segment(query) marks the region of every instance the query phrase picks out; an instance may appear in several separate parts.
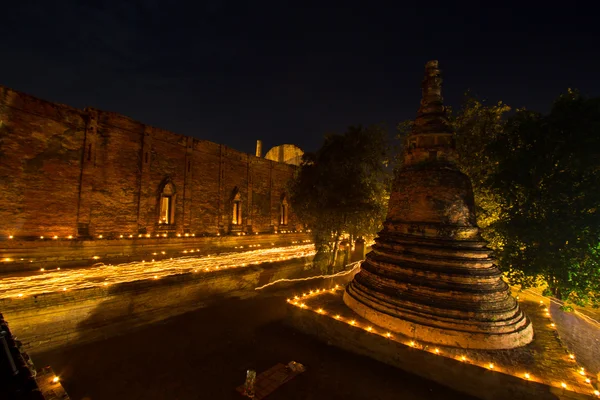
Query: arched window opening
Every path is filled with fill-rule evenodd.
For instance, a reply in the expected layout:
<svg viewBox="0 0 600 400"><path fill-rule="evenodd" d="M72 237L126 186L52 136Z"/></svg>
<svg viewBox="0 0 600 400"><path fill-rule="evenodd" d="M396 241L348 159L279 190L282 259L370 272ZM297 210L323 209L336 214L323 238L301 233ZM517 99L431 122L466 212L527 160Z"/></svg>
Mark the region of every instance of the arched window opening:
<svg viewBox="0 0 600 400"><path fill-rule="evenodd" d="M166 183L161 194L160 201L160 205L159 224L169 225L174 223L174 200L175 192L173 184L169 182L170 183Z"/></svg>
<svg viewBox="0 0 600 400"><path fill-rule="evenodd" d="M288 205L287 199L284 195L280 204L280 225L284 226L288 224L288 210L289 206Z"/></svg>
<svg viewBox="0 0 600 400"><path fill-rule="evenodd" d="M241 225L242 223L242 205L240 193L236 190L233 199L232 203L233 207L232 212L232 224L235 225Z"/></svg>

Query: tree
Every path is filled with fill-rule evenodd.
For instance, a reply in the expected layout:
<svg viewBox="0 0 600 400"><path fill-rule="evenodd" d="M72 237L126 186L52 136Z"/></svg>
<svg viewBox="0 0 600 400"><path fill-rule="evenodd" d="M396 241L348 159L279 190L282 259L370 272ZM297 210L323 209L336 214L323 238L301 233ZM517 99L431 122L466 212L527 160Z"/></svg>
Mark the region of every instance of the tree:
<svg viewBox="0 0 600 400"><path fill-rule="evenodd" d="M489 226L502 241L496 250L501 265L512 283L534 284L537 277L542 277L547 284L550 293L559 298L581 304L600 304L600 158L598 154L600 146L600 99L586 99L575 91L570 90L556 101L548 115L521 110L509 120L503 132L489 146L487 152L497 167L485 184L501 199L498 219Z"/></svg>
<svg viewBox="0 0 600 400"><path fill-rule="evenodd" d="M459 168L470 177L473 187L478 225L482 230L483 237L490 243L490 247L495 249L501 244L501 239L494 230L488 228L498 220L502 198L502 194L492 190L488 184L487 180L489 176L497 171L498 165L489 150L489 146L503 133L506 125L507 115L511 108L501 101L492 105L488 105L483 101L479 100L467 93L462 106L456 114L450 111L450 121L455 131L456 147L459 156L458 160Z"/></svg>
<svg viewBox="0 0 600 400"><path fill-rule="evenodd" d="M387 167L387 146L385 129L380 126L362 127L349 127L343 135L335 134L327 135L321 148L314 153L306 153L299 169L289 188L290 198L294 211L312 232L317 252L315 263L330 272L333 268L341 239L345 235L355 238L372 236L380 229L386 213L389 194L387 189L390 183L390 173Z"/></svg>

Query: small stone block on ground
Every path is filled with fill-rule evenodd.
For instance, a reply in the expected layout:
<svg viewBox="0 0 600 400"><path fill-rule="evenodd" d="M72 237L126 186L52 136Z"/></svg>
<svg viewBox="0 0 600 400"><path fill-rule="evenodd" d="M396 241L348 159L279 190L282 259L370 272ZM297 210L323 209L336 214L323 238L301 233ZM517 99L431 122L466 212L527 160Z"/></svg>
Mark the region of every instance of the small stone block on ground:
<svg viewBox="0 0 600 400"><path fill-rule="evenodd" d="M292 379L304 371L292 371L283 364L279 363L267 370L257 375L255 385L255 400L259 400L263 399L276 390L276 389ZM244 393L244 384L236 388L237 391L242 394Z"/></svg>

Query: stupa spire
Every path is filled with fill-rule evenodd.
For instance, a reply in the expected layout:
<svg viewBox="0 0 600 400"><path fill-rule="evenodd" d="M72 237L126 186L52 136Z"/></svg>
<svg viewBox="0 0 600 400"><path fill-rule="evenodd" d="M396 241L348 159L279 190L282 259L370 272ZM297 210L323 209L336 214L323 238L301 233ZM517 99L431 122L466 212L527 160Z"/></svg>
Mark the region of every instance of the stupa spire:
<svg viewBox="0 0 600 400"><path fill-rule="evenodd" d="M430 133L435 134L452 133L443 103L443 98L441 94L442 84L441 72L438 67L438 60L433 60L426 63L425 74L422 84L422 97L420 106L414 123L413 134L425 134Z"/></svg>
<svg viewBox="0 0 600 400"><path fill-rule="evenodd" d="M432 161L455 162L456 158L453 132L443 103L442 90L442 79L437 60L433 60L426 63L425 74L422 84L422 99L411 132L408 137L408 143L405 155L405 164L419 163L425 161Z"/></svg>
<svg viewBox="0 0 600 400"><path fill-rule="evenodd" d="M409 145L405 153L405 161L395 177L394 189L390 196L387 219L370 252L344 294L344 302L359 315L385 329L406 335L420 341L457 347L485 349L506 349L526 345L533 339L533 331L530 321L523 313L494 262L493 254L481 237L476 221L474 197L470 179L456 167L453 137L442 101L441 90L441 79L437 61L431 61L426 64L423 95L412 133L408 137Z"/></svg>

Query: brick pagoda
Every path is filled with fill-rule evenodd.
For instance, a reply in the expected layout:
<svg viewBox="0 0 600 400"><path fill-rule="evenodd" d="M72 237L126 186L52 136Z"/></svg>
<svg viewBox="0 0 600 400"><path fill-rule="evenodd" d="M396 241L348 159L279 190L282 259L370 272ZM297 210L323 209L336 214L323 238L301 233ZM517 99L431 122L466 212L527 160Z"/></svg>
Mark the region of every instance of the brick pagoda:
<svg viewBox="0 0 600 400"><path fill-rule="evenodd" d="M409 336L415 340L449 346L478 349L507 349L526 345L533 340L533 327L513 297L480 233L476 221L473 191L470 179L457 168L456 161L457 157L453 135L442 101L440 73L437 60L426 63L422 101L411 133L407 139L403 165L395 178L394 189L390 197L388 216L372 250L344 294L344 302L361 316L384 328Z"/></svg>

